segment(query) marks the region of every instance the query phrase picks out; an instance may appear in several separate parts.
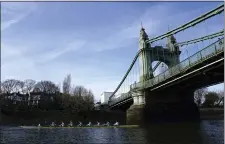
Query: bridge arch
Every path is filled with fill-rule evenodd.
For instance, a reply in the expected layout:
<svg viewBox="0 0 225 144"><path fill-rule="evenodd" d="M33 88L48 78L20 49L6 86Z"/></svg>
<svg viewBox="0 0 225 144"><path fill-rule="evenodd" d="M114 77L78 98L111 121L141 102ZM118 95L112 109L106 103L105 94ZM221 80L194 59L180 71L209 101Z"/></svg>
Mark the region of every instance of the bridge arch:
<svg viewBox="0 0 225 144"><path fill-rule="evenodd" d="M179 57L179 56L181 52L176 44L177 43L175 37L172 35L168 37L166 47L160 46L156 46L152 47L150 43L148 42L149 40L148 36L146 33L144 28L142 27L140 31L139 42L139 50L143 50L138 57L139 61L140 69L140 81L144 81L147 79L152 78L154 77L153 73L154 71L152 67L152 62L157 61L163 62L170 68L180 62Z"/></svg>
<svg viewBox="0 0 225 144"><path fill-rule="evenodd" d="M160 63L156 69L155 70L153 69L153 74L154 77L167 70L168 69L168 65L165 63L161 61L154 61L152 63L152 68L153 68L156 66L158 62L160 62Z"/></svg>
<svg viewBox="0 0 225 144"><path fill-rule="evenodd" d="M152 62L157 61L159 61L165 63L169 68L177 64L178 62L179 64L179 57L180 53L176 53L169 50L171 49L166 48L161 47L163 46L154 46L156 47L152 47L148 49L148 60L152 65Z"/></svg>

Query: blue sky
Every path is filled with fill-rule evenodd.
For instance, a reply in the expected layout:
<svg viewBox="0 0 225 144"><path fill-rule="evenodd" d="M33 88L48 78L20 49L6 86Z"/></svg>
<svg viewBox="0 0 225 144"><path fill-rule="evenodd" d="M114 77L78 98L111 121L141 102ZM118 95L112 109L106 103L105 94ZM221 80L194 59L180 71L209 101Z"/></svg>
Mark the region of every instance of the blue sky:
<svg viewBox="0 0 225 144"><path fill-rule="evenodd" d="M93 90L97 100L100 96L103 91L113 91L119 83L130 65L138 49L138 39L141 23L142 22L150 38L165 33L168 29L172 29L212 9L221 4L221 2L35 2L5 2L1 4L1 64L1 76L2 80L12 78L23 80L25 79L44 80L50 80L57 84L61 83L66 74L72 74L72 84L77 85L82 85ZM224 26L224 15L222 14L195 27L176 35L177 40L180 41L191 39L221 30ZM189 53L194 53L196 47L190 46ZM216 85L216 89L223 89L223 84ZM165 44L165 40L157 43L155 44ZM204 47L200 43L197 47Z"/></svg>

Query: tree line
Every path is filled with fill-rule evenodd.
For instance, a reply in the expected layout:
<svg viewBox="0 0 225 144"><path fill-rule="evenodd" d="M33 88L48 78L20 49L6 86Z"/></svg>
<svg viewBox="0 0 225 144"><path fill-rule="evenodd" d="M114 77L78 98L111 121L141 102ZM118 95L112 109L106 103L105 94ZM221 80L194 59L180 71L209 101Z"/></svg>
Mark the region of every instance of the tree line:
<svg viewBox="0 0 225 144"><path fill-rule="evenodd" d="M0 102L0 106L5 106L13 108L19 110L17 109L24 110L28 110L37 109L46 111L47 110L68 110L72 112L88 111L93 109L94 107L94 97L93 92L89 89L88 89L83 86L71 86L71 76L69 73L64 79L62 85L62 92L60 92L61 90L61 86L54 83L50 81L43 81L36 82L35 80L29 79L23 81L14 79L8 79L4 81L1 82L1 88L0 95L1 93ZM32 99L33 101L35 96L39 95L41 96L37 105L28 105L28 101ZM15 104L13 101L16 101L16 98L12 99L10 99L7 97L15 93L23 99L21 100Z"/></svg>
<svg viewBox="0 0 225 144"><path fill-rule="evenodd" d="M224 91L210 91L206 88L203 88L196 90L194 94L194 98L195 102L199 107L203 107L207 108L212 107L223 107L224 105Z"/></svg>

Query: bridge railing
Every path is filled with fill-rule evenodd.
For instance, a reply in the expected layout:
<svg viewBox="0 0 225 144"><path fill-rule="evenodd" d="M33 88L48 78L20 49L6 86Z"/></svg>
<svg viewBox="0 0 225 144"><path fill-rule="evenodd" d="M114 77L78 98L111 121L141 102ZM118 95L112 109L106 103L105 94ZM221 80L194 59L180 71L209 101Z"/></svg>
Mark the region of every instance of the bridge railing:
<svg viewBox="0 0 225 144"><path fill-rule="evenodd" d="M111 103L111 105L117 103L126 99L132 98L131 97L131 93L129 92L127 93L126 93L117 98L113 99L113 101L111 101L110 105Z"/></svg>
<svg viewBox="0 0 225 144"><path fill-rule="evenodd" d="M218 53L219 53L224 50L224 39L221 39L208 46L194 54L181 62L177 65L169 69L155 77L151 79L144 82L142 82L136 83L131 85L131 90L139 90L151 87L159 83L164 81L169 78L174 76L194 66L198 63L203 61Z"/></svg>
<svg viewBox="0 0 225 144"><path fill-rule="evenodd" d="M169 78L174 76L184 71L185 71L194 66L198 63L203 61L218 53L219 53L224 50L224 39L221 39L208 46L189 57L181 62L177 65L171 68L160 74L152 79L148 80L144 82L138 82L130 85L130 91L142 90L143 89L151 87L155 85L168 79ZM116 98L113 98L111 99L109 104L112 105L113 105L117 103L126 99L128 99L132 96L131 95L129 92L125 95L121 95L120 93L120 96Z"/></svg>

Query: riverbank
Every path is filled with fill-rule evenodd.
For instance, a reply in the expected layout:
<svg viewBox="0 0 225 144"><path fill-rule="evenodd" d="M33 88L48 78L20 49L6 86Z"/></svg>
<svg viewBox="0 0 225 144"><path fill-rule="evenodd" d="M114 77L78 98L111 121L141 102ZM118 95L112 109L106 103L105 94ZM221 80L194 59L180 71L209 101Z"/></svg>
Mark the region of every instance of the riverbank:
<svg viewBox="0 0 225 144"><path fill-rule="evenodd" d="M12 114L8 114L4 113L1 110L0 119L0 124L3 125L18 125L16 126L23 125L35 125L39 123L42 125L49 125L53 120L57 123L61 123L61 121L63 121L68 124L71 119L75 123L73 124L78 124L79 121L82 121L84 123L88 123L90 120L92 123L101 122L99 123L104 123L108 121L111 123L115 123L117 121L122 125L126 125L126 113L124 112L110 111L96 111L82 112L75 114L62 111L43 111L17 112ZM201 108L200 111L200 116L201 120L224 120L224 109L220 108Z"/></svg>
<svg viewBox="0 0 225 144"><path fill-rule="evenodd" d="M200 111L200 116L201 120L224 120L224 109L222 108L201 108Z"/></svg>
<svg viewBox="0 0 225 144"><path fill-rule="evenodd" d="M58 111L54 110L56 111L19 111L12 113L8 113L5 111L1 111L1 115L0 122L3 125L18 125L16 126L25 125L30 125L30 126L39 124L44 125L48 125L53 121L58 124L62 122L63 121L64 123L68 123L73 120L74 124L78 124L80 120L83 124L87 124L90 120L93 123L98 123L96 122L105 123L107 122L114 123L117 121L122 125L126 124L126 114L125 112L111 111L89 111L74 113L67 111Z"/></svg>

